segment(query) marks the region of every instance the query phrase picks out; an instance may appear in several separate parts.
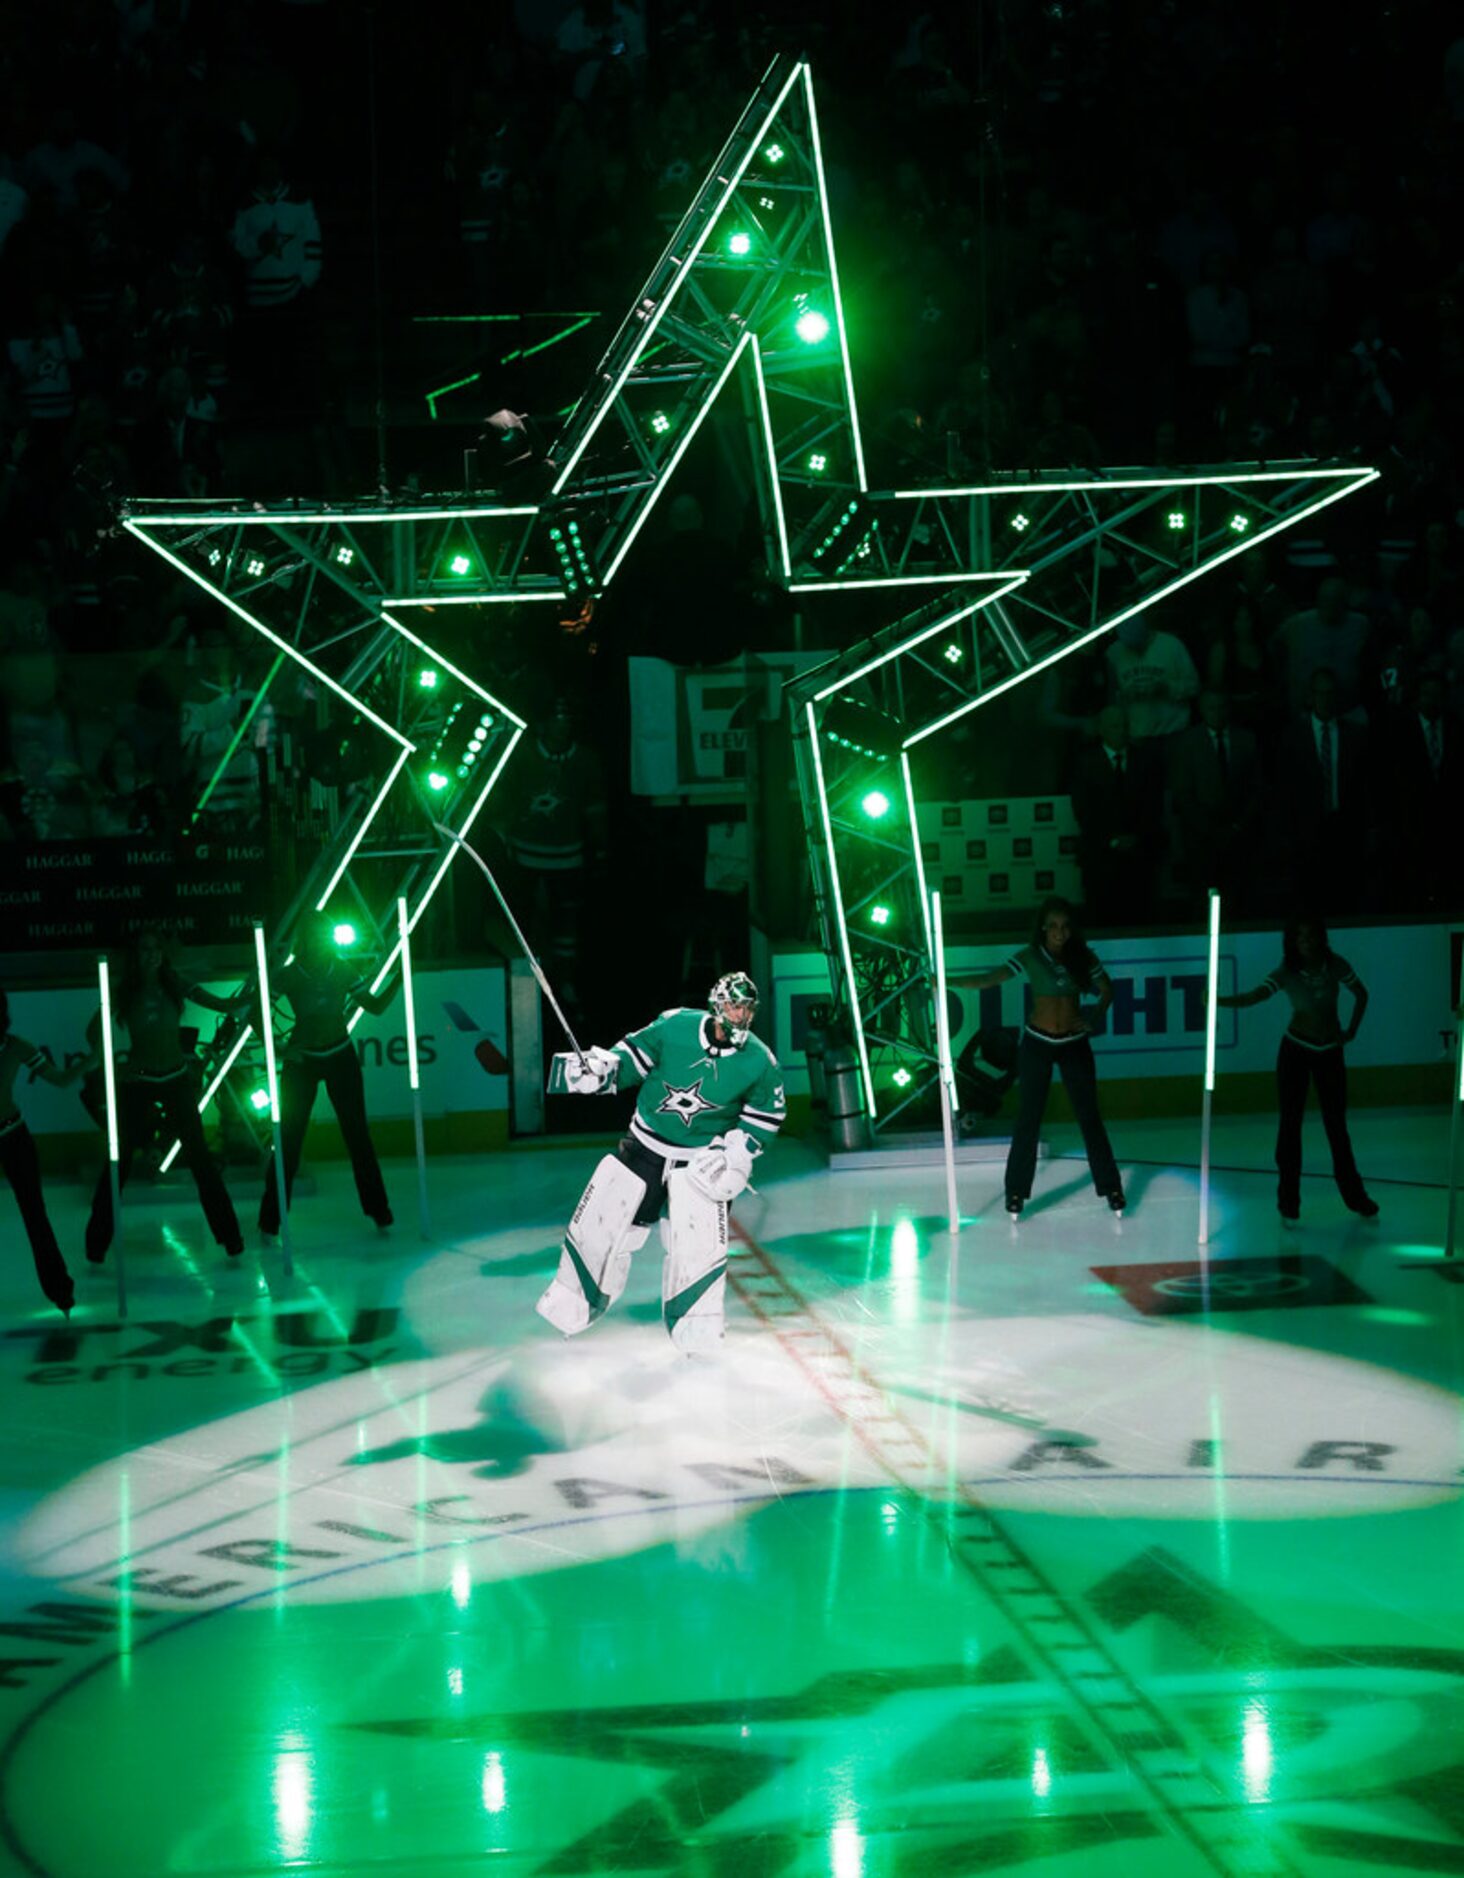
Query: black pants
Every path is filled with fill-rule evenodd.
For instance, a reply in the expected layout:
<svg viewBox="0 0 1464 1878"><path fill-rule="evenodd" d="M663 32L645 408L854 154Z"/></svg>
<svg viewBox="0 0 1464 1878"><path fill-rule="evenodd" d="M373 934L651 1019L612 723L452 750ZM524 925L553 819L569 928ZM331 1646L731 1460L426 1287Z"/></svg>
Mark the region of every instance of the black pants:
<svg viewBox="0 0 1464 1878"><path fill-rule="evenodd" d="M65 1312L70 1310L74 1296L74 1285L59 1248L44 1203L38 1157L34 1140L24 1122L17 1117L0 1126L0 1165L13 1190L29 1240L40 1285L45 1296Z"/></svg>
<svg viewBox="0 0 1464 1878"><path fill-rule="evenodd" d="M369 1133L364 1098L364 1078L354 1046L348 1041L334 1050L287 1058L280 1072L281 1125L287 1206L290 1198L317 1089L324 1082L349 1154L362 1211L381 1224L390 1223L391 1212L380 1168ZM275 1234L281 1225L275 1167L271 1157L260 1206L260 1230Z"/></svg>
<svg viewBox="0 0 1464 1878"><path fill-rule="evenodd" d="M667 1177L673 1165L684 1165L685 1156L673 1162L646 1147L632 1134L627 1133L620 1141L615 1152L618 1159L644 1181L646 1190L635 1212L633 1223L647 1227L655 1225L666 1211L669 1199Z"/></svg>
<svg viewBox="0 0 1464 1878"><path fill-rule="evenodd" d="M1092 1047L1086 1036L1074 1041L1051 1042L1024 1029L1018 1050L1018 1113L1006 1167L1005 1183L1007 1195L1025 1200L1031 1194L1039 1134L1054 1068L1059 1070L1080 1127L1095 1188L1103 1196L1121 1188L1120 1176L1097 1104L1096 1070Z"/></svg>
<svg viewBox="0 0 1464 1878"><path fill-rule="evenodd" d="M186 1066L166 1077L136 1077L122 1081L118 1086L119 1188L126 1185L134 1155L151 1136L154 1113L160 1111L170 1139L178 1139L182 1158L192 1174L207 1223L218 1245L239 1250L243 1240L237 1217L217 1164L208 1149L190 1075ZM108 1167L104 1166L96 1186L85 1236L88 1257L98 1263L111 1244L115 1228Z"/></svg>
<svg viewBox="0 0 1464 1878"><path fill-rule="evenodd" d="M1334 1177L1343 1201L1351 1206L1366 1194L1356 1165L1346 1122L1346 1072L1343 1046L1321 1050L1310 1049L1283 1034L1276 1062L1279 1118L1275 1158L1278 1171L1278 1205L1287 1211L1299 1208L1302 1161L1302 1126L1309 1085L1314 1082L1332 1159Z"/></svg>

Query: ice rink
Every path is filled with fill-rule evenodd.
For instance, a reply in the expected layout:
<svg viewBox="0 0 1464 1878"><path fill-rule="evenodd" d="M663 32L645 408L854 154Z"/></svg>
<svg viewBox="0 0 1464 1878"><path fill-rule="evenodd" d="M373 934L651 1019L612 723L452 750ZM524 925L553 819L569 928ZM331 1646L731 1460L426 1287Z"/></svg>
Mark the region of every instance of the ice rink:
<svg viewBox="0 0 1464 1878"><path fill-rule="evenodd" d="M216 1874L702 1873L715 1876L1012 1873L1073 1876L1464 1871L1464 1519L1460 1510L1464 1260L1444 1262L1446 1116L1357 1112L1352 1134L1381 1218L1357 1221L1333 1191L1313 1113L1300 1228L1277 1221L1269 1118L1216 1120L1212 1245L1199 1263L1194 1125L1114 1124L1131 1210L1112 1220L1059 1128L1019 1228L1002 1211L999 1164L961 1169L962 1234L949 1236L939 1172L830 1173L814 1140L779 1143L736 1208L726 1345L706 1361L674 1353L659 1323L659 1248L643 1249L622 1304L583 1338L562 1342L532 1311L599 1143L528 1146L431 1164L432 1241L418 1235L412 1164L387 1164L397 1224L385 1235L360 1218L345 1163L322 1163L294 1212L295 1277L257 1237L235 1267L212 1245L187 1182L124 1201L130 1319L118 1324L113 1276L80 1258L83 1189L52 1183L51 1210L80 1291L69 1325L39 1297L12 1202L4 1210L4 1522L0 1782L3 1870L75 1878Z"/></svg>

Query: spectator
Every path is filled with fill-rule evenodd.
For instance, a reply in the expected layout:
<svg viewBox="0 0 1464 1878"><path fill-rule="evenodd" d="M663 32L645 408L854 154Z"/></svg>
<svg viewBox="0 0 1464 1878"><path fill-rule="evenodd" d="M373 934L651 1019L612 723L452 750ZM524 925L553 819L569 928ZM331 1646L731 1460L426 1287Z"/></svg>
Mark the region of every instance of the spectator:
<svg viewBox="0 0 1464 1878"><path fill-rule="evenodd" d="M1155 746L1132 741L1124 706L1113 703L1100 713L1098 740L1081 751L1072 787L1073 809L1080 828L1079 860L1084 886L1084 903L1095 922L1146 921L1152 916L1154 884L1160 851L1164 775Z"/></svg>
<svg viewBox="0 0 1464 1878"><path fill-rule="evenodd" d="M1231 724L1228 698L1222 691L1208 686L1199 697L1200 722L1177 734L1169 745L1171 794L1179 830L1181 859L1185 878L1194 891L1217 885L1229 894L1251 874L1262 803L1262 779L1258 742L1249 730Z"/></svg>
<svg viewBox="0 0 1464 1878"><path fill-rule="evenodd" d="M8 353L28 420L37 439L68 423L75 411L76 381L73 368L79 366L84 353L76 330L54 294L44 292L36 297L32 316L25 329L9 340Z"/></svg>
<svg viewBox="0 0 1464 1878"><path fill-rule="evenodd" d="M260 157L253 195L235 217L230 241L243 266L246 319L240 335L249 397L273 415L306 416L314 407L319 356L311 297L322 273L322 236L313 200L296 193L284 177L278 159L269 154Z"/></svg>
<svg viewBox="0 0 1464 1878"><path fill-rule="evenodd" d="M1190 719L1189 701L1199 690L1198 675L1188 650L1174 634L1155 630L1146 612L1120 623L1107 655L1114 697L1125 707L1128 735L1136 742L1168 736L1188 726Z"/></svg>
<svg viewBox="0 0 1464 1878"><path fill-rule="evenodd" d="M1212 637L1205 658L1206 685L1226 696L1229 719L1259 738L1266 738L1277 715L1270 663L1263 640L1256 604L1240 597L1224 627Z"/></svg>
<svg viewBox="0 0 1464 1878"><path fill-rule="evenodd" d="M1302 894L1321 904L1345 891L1355 901L1368 841L1369 741L1365 727L1338 718L1339 690L1336 673L1320 665L1311 674L1308 711L1286 729L1278 754L1278 777L1273 818L1285 860Z"/></svg>
<svg viewBox="0 0 1464 1878"><path fill-rule="evenodd" d="M1442 670L1423 673L1413 690L1413 703L1398 710L1387 726L1385 773L1390 811L1388 850L1395 860L1404 907L1452 912L1458 905L1460 872L1457 834L1464 802L1464 729L1448 708L1448 686Z"/></svg>
<svg viewBox="0 0 1464 1878"><path fill-rule="evenodd" d="M1284 373L1307 373L1314 368L1319 337L1325 326L1329 308L1329 295L1325 275L1301 256L1294 228L1284 225L1273 232L1268 263L1255 275L1251 291L1252 313L1257 336L1271 346L1279 369Z"/></svg>
<svg viewBox="0 0 1464 1878"><path fill-rule="evenodd" d="M118 193L127 190L128 176L125 167L102 147L78 136L75 112L66 106L54 115L51 136L28 152L24 167L25 180L31 191L47 190L62 211L72 211L78 206L80 177L90 172L98 173Z"/></svg>
<svg viewBox="0 0 1464 1878"><path fill-rule="evenodd" d="M1445 643L1427 607L1416 605L1409 608L1402 628L1382 634L1373 668L1371 694L1383 708L1396 711L1415 695L1419 681L1426 671L1445 669Z"/></svg>
<svg viewBox="0 0 1464 1878"><path fill-rule="evenodd" d="M1249 344L1251 332L1249 297L1234 283L1232 258L1218 249L1205 258L1201 281L1189 291L1186 301L1191 366L1210 380L1222 382L1236 371Z"/></svg>
<svg viewBox="0 0 1464 1878"><path fill-rule="evenodd" d="M155 416L143 427L135 443L139 480L148 493L168 497L203 497L217 486L221 470L216 434L217 408L211 396L194 397L186 369L174 365L158 379Z"/></svg>
<svg viewBox="0 0 1464 1878"><path fill-rule="evenodd" d="M1348 583L1340 576L1329 576L1320 582L1314 607L1292 615L1278 629L1271 642L1271 652L1290 708L1297 713L1308 709L1312 701L1312 679L1323 667L1332 674L1339 709L1345 714L1354 711L1360 702L1364 652L1369 632L1366 616L1350 607Z"/></svg>

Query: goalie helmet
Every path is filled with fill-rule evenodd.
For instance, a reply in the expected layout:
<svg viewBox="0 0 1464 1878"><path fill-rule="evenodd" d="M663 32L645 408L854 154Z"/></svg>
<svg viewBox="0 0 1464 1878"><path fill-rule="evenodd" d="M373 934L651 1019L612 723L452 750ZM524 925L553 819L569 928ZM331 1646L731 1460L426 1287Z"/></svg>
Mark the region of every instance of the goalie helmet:
<svg viewBox="0 0 1464 1878"><path fill-rule="evenodd" d="M720 1022L731 1037L734 1044L740 1047L746 1043L751 1033L751 1023L758 1004L757 987L745 972L726 973L714 984L709 994L709 1009L712 1016ZM746 1022L735 1025L727 1015L728 1008L733 1006L750 1006Z"/></svg>

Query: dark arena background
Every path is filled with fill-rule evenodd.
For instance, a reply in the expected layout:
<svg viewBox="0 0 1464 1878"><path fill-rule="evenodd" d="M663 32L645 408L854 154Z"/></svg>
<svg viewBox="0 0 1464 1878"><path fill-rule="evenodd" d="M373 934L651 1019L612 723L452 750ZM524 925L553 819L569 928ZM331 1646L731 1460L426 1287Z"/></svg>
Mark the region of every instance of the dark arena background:
<svg viewBox="0 0 1464 1878"><path fill-rule="evenodd" d="M0 13L0 1303L0 1870L49 1878L698 1874L706 1878L1317 1878L1464 1870L1464 1227L1457 1204L1464 1069L1464 12L1453 6L1031 0L743 7L711 0L53 0Z"/></svg>

